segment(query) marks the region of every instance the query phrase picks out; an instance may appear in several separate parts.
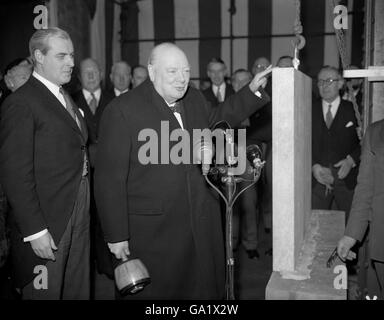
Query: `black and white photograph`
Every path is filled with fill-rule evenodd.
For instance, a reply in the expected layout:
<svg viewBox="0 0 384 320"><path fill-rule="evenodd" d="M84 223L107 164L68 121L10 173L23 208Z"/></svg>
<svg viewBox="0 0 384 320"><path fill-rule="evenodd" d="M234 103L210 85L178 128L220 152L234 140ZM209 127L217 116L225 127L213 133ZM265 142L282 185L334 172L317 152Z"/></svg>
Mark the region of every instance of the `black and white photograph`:
<svg viewBox="0 0 384 320"><path fill-rule="evenodd" d="M124 301L142 301L133 305L136 316L174 318L222 315L240 317L252 310L250 301L303 300L384 300L384 0L1 0L0 5L0 299L2 303L29 300L114 301L124 308Z"/></svg>

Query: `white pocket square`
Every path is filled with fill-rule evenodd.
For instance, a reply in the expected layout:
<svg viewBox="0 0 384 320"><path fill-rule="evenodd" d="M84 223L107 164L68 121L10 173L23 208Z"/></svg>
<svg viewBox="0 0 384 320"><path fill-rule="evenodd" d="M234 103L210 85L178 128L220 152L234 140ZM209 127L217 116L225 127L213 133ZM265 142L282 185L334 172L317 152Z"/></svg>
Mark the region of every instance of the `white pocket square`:
<svg viewBox="0 0 384 320"><path fill-rule="evenodd" d="M345 127L347 128L353 125L353 122L351 121L347 123Z"/></svg>
<svg viewBox="0 0 384 320"><path fill-rule="evenodd" d="M84 111L83 110L79 108L80 109L78 109L83 118L84 118Z"/></svg>

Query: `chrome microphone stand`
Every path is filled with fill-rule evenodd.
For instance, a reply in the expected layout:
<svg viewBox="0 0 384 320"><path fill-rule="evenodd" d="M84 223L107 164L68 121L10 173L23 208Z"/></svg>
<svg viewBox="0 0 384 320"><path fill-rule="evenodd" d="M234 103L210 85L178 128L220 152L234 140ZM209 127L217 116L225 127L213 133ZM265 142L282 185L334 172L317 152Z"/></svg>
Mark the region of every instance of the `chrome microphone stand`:
<svg viewBox="0 0 384 320"><path fill-rule="evenodd" d="M250 164L247 169L245 175L248 177L238 176L234 175L233 165L216 165L211 168L208 173L204 175L207 182L221 197L224 201L226 205L226 216L225 233L226 237L225 241L226 247L226 283L225 287L226 291L226 300L235 300L234 289L234 268L233 245L232 241L233 229L232 221L233 213L233 206L235 202L241 194L255 184L259 180L265 161L262 161L261 152L257 145L251 145L246 148L247 159ZM220 181L224 188L224 193L210 181L208 175L218 175L221 177ZM240 182L248 182L251 183L236 193L237 185Z"/></svg>

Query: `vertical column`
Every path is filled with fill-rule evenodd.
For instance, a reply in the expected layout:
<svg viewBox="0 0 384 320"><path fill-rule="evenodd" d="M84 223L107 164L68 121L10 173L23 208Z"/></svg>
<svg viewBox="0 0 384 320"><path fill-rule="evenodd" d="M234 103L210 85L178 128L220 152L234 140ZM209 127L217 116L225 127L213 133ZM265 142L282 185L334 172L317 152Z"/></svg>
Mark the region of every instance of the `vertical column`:
<svg viewBox="0 0 384 320"><path fill-rule="evenodd" d="M374 13L374 24L373 49L374 47L373 56L373 66L384 66L384 1L375 1L374 4L373 15ZM380 120L384 118L384 82L374 82L372 89L372 122ZM367 38L366 41L370 41Z"/></svg>
<svg viewBox="0 0 384 320"><path fill-rule="evenodd" d="M297 264L297 258L303 241L305 226L311 214L311 97L312 82L310 78L299 71L292 68L275 68L272 73L273 131L273 259L273 271L294 271Z"/></svg>

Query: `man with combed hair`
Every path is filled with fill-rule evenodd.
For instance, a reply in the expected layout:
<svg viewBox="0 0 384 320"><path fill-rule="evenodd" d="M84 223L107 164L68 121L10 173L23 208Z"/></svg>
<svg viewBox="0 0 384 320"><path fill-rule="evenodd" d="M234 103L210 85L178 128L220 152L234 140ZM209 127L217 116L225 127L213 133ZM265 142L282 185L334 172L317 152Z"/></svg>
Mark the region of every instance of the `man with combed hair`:
<svg viewBox="0 0 384 320"><path fill-rule="evenodd" d="M104 112L100 128L100 138L96 162L95 177L96 200L105 238L111 251L117 259L126 259L130 255L139 258L148 269L152 282L140 292L126 298L139 299L220 299L224 297L225 264L224 255L224 247L219 204L216 194L208 188L198 165L181 163L176 165L171 162L167 164L142 164L137 153L146 141L138 141L138 135L144 129L153 129L161 139L161 124L168 123L170 132L176 129L186 130L192 138L192 129L204 129L220 120L225 120L235 126L268 101L268 97L259 87L265 80L259 74L249 84L208 116L206 102L201 92L188 86L190 75L190 65L184 52L174 44L164 43L155 47L150 56L148 67L150 78L137 88L113 100ZM169 140L169 149L164 150L167 154L177 142Z"/></svg>
<svg viewBox="0 0 384 320"><path fill-rule="evenodd" d="M21 289L23 299L89 299L89 189L86 142L88 137L85 123L79 111L67 93L63 90L62 85L69 82L74 64L74 53L72 41L66 32L58 28L37 30L30 39L29 46L34 65L33 74L25 84L7 98L2 107L2 115L0 127L0 178L10 205L11 255L13 276L16 287Z"/></svg>
<svg viewBox="0 0 384 320"><path fill-rule="evenodd" d="M76 104L83 112L89 134L89 153L91 166L93 167L96 152L98 137L98 129L100 120L103 112L106 106L114 97L112 94L102 89L101 85L103 74L97 61L91 58L86 58L80 62L80 80L82 89L73 94L73 99Z"/></svg>
<svg viewBox="0 0 384 320"><path fill-rule="evenodd" d="M347 220L352 201L354 189L356 185L361 148L356 129L357 127L357 122L352 103L346 100L341 99L339 92L343 85L343 80L338 70L331 66L324 66L318 74L318 79L317 83L321 99L314 101L312 107L312 171L313 175L312 184L312 209L330 210L333 200L335 202L337 209L345 212Z"/></svg>
<svg viewBox="0 0 384 320"><path fill-rule="evenodd" d="M119 96L121 94L128 92L131 81L131 68L129 64L127 62L123 61L119 61L114 63L111 69L110 78L112 83L114 87L113 89L113 93L115 97Z"/></svg>
<svg viewBox="0 0 384 320"><path fill-rule="evenodd" d="M225 64L223 60L219 58L212 58L209 62L207 66L207 75L210 79L211 83L210 87L202 91L204 96L206 97L207 101L211 103L212 107L216 107L234 93L232 86L226 83L225 78L227 74L227 69Z"/></svg>

